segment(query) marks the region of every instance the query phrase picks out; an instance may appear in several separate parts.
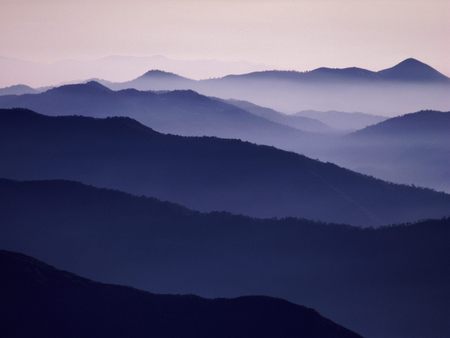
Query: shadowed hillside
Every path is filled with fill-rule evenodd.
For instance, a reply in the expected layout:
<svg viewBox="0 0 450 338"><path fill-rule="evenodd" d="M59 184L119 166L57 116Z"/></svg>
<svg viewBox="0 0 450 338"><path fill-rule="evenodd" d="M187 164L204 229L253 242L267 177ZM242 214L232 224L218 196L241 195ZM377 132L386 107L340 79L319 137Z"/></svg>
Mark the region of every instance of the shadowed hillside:
<svg viewBox="0 0 450 338"><path fill-rule="evenodd" d="M222 213L200 214L169 203L64 181L20 182L0 180L0 247L28 254L84 276L105 282L129 285L160 293L192 293L210 297L232 297L251 294L261 294L279 297L314 308L327 317L368 337L392 338L447 337L450 333L449 318L450 277L448 267L450 263L450 220L425 221L418 224L372 229L363 229L346 226L320 224L304 220L259 220Z"/></svg>
<svg viewBox="0 0 450 338"><path fill-rule="evenodd" d="M421 111L393 118L355 132L342 139L340 148L328 157L332 161L348 168L394 182L430 187L440 191L450 192L450 112L426 111Z"/></svg>
<svg viewBox="0 0 450 338"><path fill-rule="evenodd" d="M277 338L281 337L356 338L360 336L322 317L313 310L278 299L258 296L229 299L205 299L194 296L177 296L152 294L127 287L97 283L57 269L25 255L0 250L0 270L2 274L0 281L0 293L2 301L0 305L0 324L3 334L13 337L93 337L171 337L268 337Z"/></svg>
<svg viewBox="0 0 450 338"><path fill-rule="evenodd" d="M3 164L0 168L0 177L19 179L45 179L62 178L159 198L179 203L203 211L222 210L260 217L274 217L295 216L318 220L367 226L417 220L425 218L446 216L450 214L450 196L432 191L387 183L340 168L332 164L319 162L297 154L234 140L225 140L214 138L191 138L160 134L128 118L97 119L82 117L47 117L30 111L18 110L0 110L0 154Z"/></svg>
<svg viewBox="0 0 450 338"><path fill-rule="evenodd" d="M256 143L282 146L299 142L307 136L299 130L263 118L250 113L240 108L222 101L204 96L190 90L180 90L168 92L143 92L132 89L126 89L119 91L113 91L95 81L82 84L76 84L57 87L41 93L16 96L0 96L0 107L7 108L21 107L31 109L49 115L80 115L94 117L125 116L135 119L148 126L160 132L188 136L213 136L248 140Z"/></svg>

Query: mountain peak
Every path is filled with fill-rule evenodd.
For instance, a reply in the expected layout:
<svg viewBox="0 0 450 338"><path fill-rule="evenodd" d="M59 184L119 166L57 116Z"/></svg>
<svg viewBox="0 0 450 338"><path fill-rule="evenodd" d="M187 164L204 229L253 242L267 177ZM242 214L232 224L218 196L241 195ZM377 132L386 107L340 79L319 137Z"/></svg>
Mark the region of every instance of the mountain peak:
<svg viewBox="0 0 450 338"><path fill-rule="evenodd" d="M94 80L90 80L92 81L89 81L84 84L86 87L100 89L110 91L110 89L106 87L99 82Z"/></svg>
<svg viewBox="0 0 450 338"><path fill-rule="evenodd" d="M82 83L65 85L58 87L50 89L49 92L51 91L66 92L94 92L98 93L102 92L104 93L111 92L113 91L100 83L96 81L89 81L85 83Z"/></svg>
<svg viewBox="0 0 450 338"><path fill-rule="evenodd" d="M400 62L397 66L402 65L423 65L427 66L426 64L414 58L408 58Z"/></svg>
<svg viewBox="0 0 450 338"><path fill-rule="evenodd" d="M0 89L0 95L19 95L36 93L38 91L37 90L27 85L23 84L15 84L17 85L12 85L7 87L1 88Z"/></svg>
<svg viewBox="0 0 450 338"><path fill-rule="evenodd" d="M140 78L154 77L159 78L176 78L180 79L180 78L184 79L185 78L174 73L169 72L157 69L153 69L148 71L139 77Z"/></svg>
<svg viewBox="0 0 450 338"><path fill-rule="evenodd" d="M390 68L379 71L378 74L383 78L388 80L407 81L414 81L418 82L427 81L450 81L450 79L430 66L416 59L412 58L407 58L396 65Z"/></svg>

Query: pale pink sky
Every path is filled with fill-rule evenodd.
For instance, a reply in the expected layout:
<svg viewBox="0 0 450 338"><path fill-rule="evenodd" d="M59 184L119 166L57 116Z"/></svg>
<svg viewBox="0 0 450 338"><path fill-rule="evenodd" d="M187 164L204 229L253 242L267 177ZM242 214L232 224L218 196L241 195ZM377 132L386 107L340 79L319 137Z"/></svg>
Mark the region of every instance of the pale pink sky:
<svg viewBox="0 0 450 338"><path fill-rule="evenodd" d="M159 54L180 59L246 60L255 63L260 63L283 69L307 70L320 66L340 67L358 66L375 70L390 66L408 57L416 57L450 76L450 0L438 0L254 0L146 0L0 0L0 55L34 61L47 62L68 58L75 59L95 58L110 55L134 55L138 56Z"/></svg>

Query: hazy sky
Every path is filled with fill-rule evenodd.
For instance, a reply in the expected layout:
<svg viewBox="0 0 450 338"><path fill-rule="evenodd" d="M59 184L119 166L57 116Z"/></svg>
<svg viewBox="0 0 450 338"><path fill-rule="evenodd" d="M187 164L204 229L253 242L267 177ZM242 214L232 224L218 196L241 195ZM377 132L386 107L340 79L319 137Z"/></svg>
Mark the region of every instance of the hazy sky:
<svg viewBox="0 0 450 338"><path fill-rule="evenodd" d="M355 65L375 70L390 66L408 57L416 57L450 76L450 0L300 0L296 1L280 0L196 0L73 0L0 0L0 56L5 56L45 62L68 58L95 58L110 55L149 55L160 54L175 58L194 59L245 60L256 63L261 63L282 69L308 70L320 66L342 67Z"/></svg>

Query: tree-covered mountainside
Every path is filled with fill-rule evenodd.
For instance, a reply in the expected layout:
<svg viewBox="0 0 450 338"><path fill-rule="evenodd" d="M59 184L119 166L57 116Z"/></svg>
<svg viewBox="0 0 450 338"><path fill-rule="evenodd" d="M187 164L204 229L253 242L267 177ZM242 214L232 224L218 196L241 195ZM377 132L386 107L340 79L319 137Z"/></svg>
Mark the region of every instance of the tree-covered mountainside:
<svg viewBox="0 0 450 338"><path fill-rule="evenodd" d="M344 169L329 163L323 163L297 154L239 141L204 137L183 137L160 134L129 118L117 118L99 119L75 116L63 117L49 117L25 110L0 110L0 177L16 179L67 179L176 202L201 211L226 211L260 217L280 217L293 216L330 222L371 226L449 216L450 212L450 195L422 189L388 183Z"/></svg>
<svg viewBox="0 0 450 338"><path fill-rule="evenodd" d="M300 130L268 120L250 113L238 107L219 100L201 95L191 90L182 90L159 92L147 92L134 89L126 89L119 91L113 91L97 82L92 81L85 83L60 86L35 94L0 96L0 107L5 108L21 107L31 109L49 115L80 115L94 117L126 116L134 119L160 132L188 136L212 136L242 139L264 144L283 144L302 139L305 135Z"/></svg>
<svg viewBox="0 0 450 338"><path fill-rule="evenodd" d="M360 336L320 316L316 311L278 299L259 296L250 296L231 299L206 299L194 296L166 295L153 294L128 287L98 283L52 267L31 257L16 253L0 250L0 269L2 276L0 280L0 325L5 336L21 338L36 337L129 337L189 338L230 337L256 337L277 338L281 337L356 338Z"/></svg>
<svg viewBox="0 0 450 338"><path fill-rule="evenodd" d="M342 225L324 224L299 219L261 220L221 213L201 214L176 205L149 198L132 196L121 192L100 189L66 181L48 181L22 182L0 180L0 247L28 254L67 270L104 282L128 285L159 293L184 294L196 294L208 297L232 297L251 294L260 294L283 298L315 309L325 316L368 337L392 338L445 337L450 334L449 316L450 278L450 221L447 219L373 229L364 229Z"/></svg>

